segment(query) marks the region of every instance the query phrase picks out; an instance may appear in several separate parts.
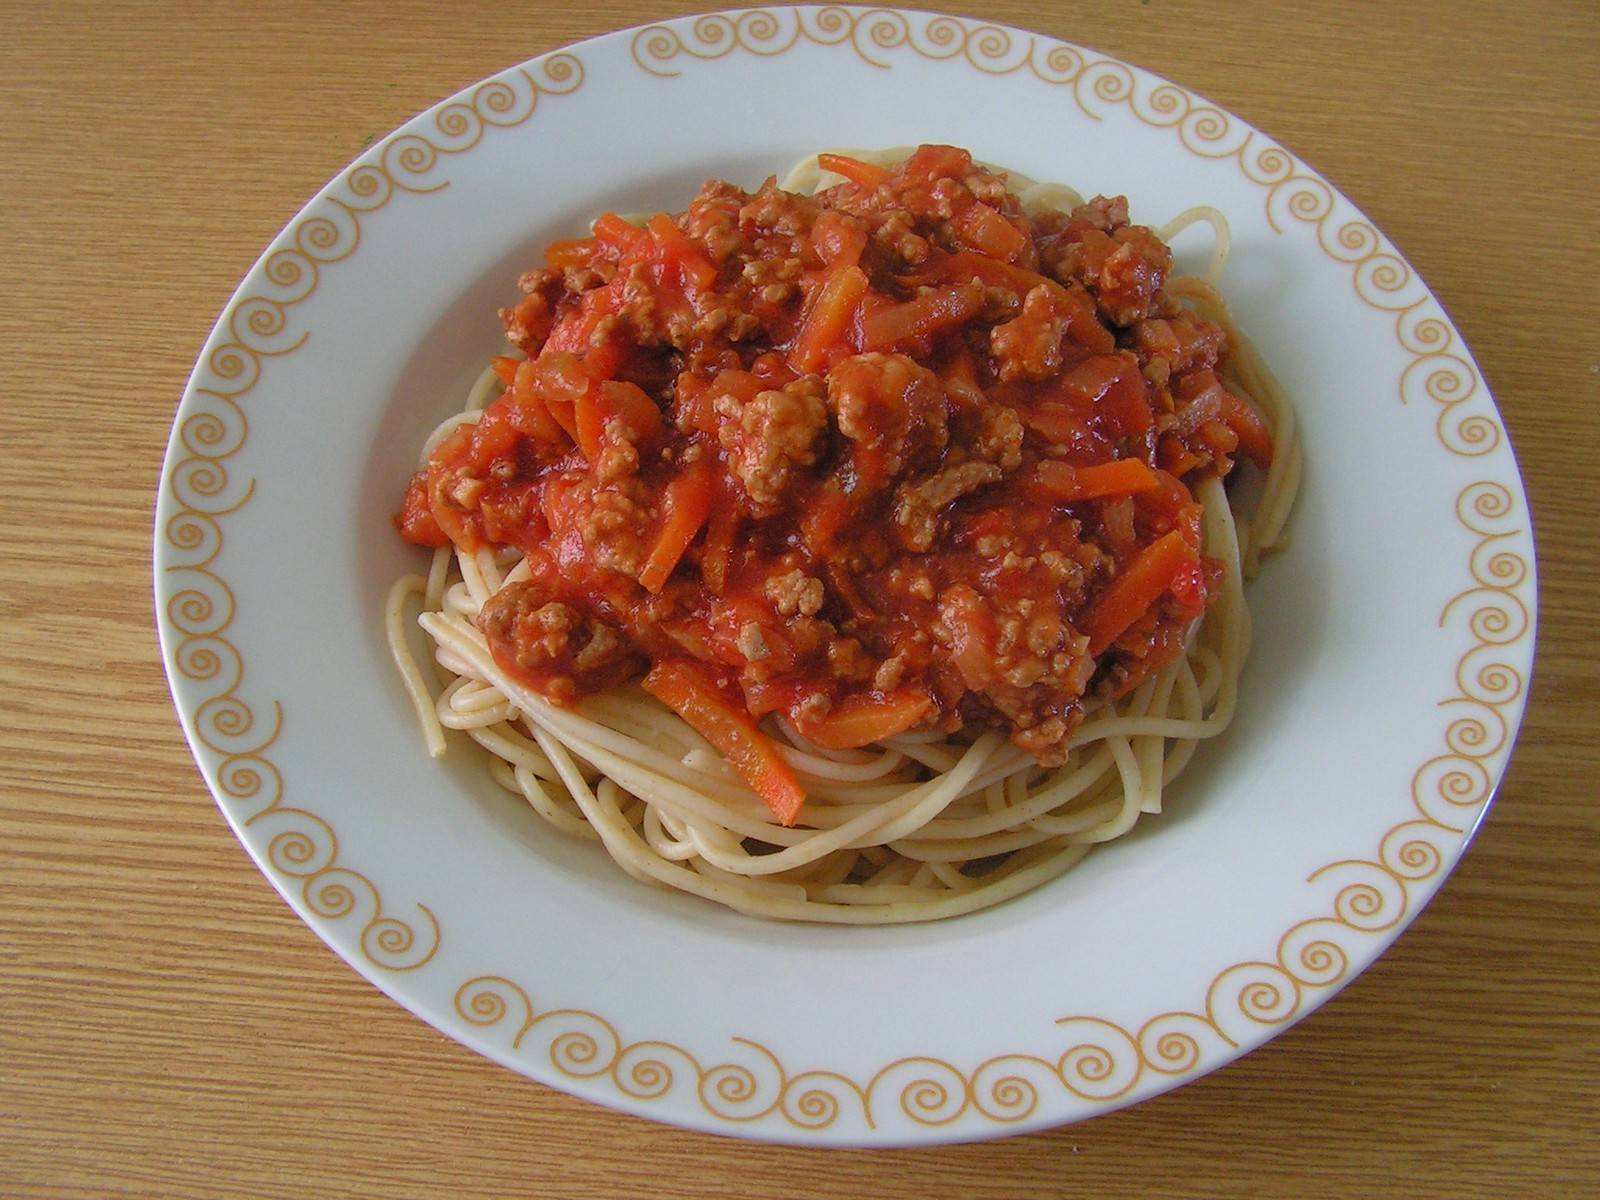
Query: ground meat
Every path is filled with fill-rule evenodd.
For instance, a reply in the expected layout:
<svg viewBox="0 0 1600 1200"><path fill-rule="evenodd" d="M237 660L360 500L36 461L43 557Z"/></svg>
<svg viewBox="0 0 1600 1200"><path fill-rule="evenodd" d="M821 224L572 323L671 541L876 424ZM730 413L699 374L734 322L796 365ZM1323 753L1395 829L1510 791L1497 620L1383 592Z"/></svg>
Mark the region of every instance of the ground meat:
<svg viewBox="0 0 1600 1200"><path fill-rule="evenodd" d="M529 293L517 306L499 310L507 341L529 355L536 353L550 333L553 323L553 306L548 296L541 289Z"/></svg>
<svg viewBox="0 0 1600 1200"><path fill-rule="evenodd" d="M436 520L443 520L442 528L448 529L479 508L481 500L489 485L471 466L452 466L447 469L429 472L424 481L430 508Z"/></svg>
<svg viewBox="0 0 1600 1200"><path fill-rule="evenodd" d="M973 447L974 453L982 460L996 464L1005 472L1015 471L1021 464L1025 430L1015 410L1002 406L990 406L983 409L980 416L980 430Z"/></svg>
<svg viewBox="0 0 1600 1200"><path fill-rule="evenodd" d="M1060 715L1045 716L1036 723L1027 725L1023 719L1017 719L1012 739L1017 746L1031 754L1044 765L1062 765L1067 758L1061 747L1067 737L1081 720L1081 710L1076 706L1069 706L1071 717Z"/></svg>
<svg viewBox="0 0 1600 1200"><path fill-rule="evenodd" d="M1064 283L1083 285L1095 297L1101 318L1113 327L1126 327L1150 316L1167 312L1161 290L1172 264L1170 250L1146 227L1128 224L1126 199L1098 197L1074 211L1069 221L1041 247L1040 260L1047 273Z"/></svg>
<svg viewBox="0 0 1600 1200"><path fill-rule="evenodd" d="M713 180L706 183L688 209L685 218L685 232L703 243L714 262L720 264L736 253L742 239L739 233L739 212L745 197L741 190L729 183Z"/></svg>
<svg viewBox="0 0 1600 1200"><path fill-rule="evenodd" d="M645 490L634 477L597 486L581 485L571 496L576 512L576 525L584 544L597 567L632 577L638 576L646 554L646 536L654 516Z"/></svg>
<svg viewBox="0 0 1600 1200"><path fill-rule="evenodd" d="M1095 229L1108 234L1121 227L1129 224L1129 210L1126 198L1122 196L1112 197L1097 196L1074 210L1071 215L1072 222L1081 222Z"/></svg>
<svg viewBox="0 0 1600 1200"><path fill-rule="evenodd" d="M780 615L791 616L798 612L808 616L814 615L821 609L825 595L824 586L820 580L806 575L798 569L769 578L765 586L765 594L773 603Z"/></svg>
<svg viewBox="0 0 1600 1200"><path fill-rule="evenodd" d="M581 692L617 683L637 668L638 659L618 630L595 615L585 615L569 604L554 598L548 583L529 580L506 585L490 597L480 611L476 622L500 660L552 699L569 702Z"/></svg>
<svg viewBox="0 0 1600 1200"><path fill-rule="evenodd" d="M741 626L736 642L738 649L748 662L758 662L767 658L771 652L758 625L752 621Z"/></svg>
<svg viewBox="0 0 1600 1200"><path fill-rule="evenodd" d="M879 666L873 677L873 686L877 691L888 692L895 690L899 685L910 662L910 656L902 651L883 661Z"/></svg>
<svg viewBox="0 0 1600 1200"><path fill-rule="evenodd" d="M1023 595L1003 588L985 594L966 586L949 589L941 598L940 617L932 626L936 637L949 649L962 683L968 715L994 714L1011 726L1013 740L1046 764L1059 764L1065 760L1064 740L1082 719L1082 696L1097 664L1087 652L1088 639L1074 631L1055 602Z"/></svg>
<svg viewBox="0 0 1600 1200"><path fill-rule="evenodd" d="M664 341L664 331L659 321L653 285L644 264L636 263L629 269L624 278L618 316L625 321L634 341L643 346L658 346Z"/></svg>
<svg viewBox="0 0 1600 1200"><path fill-rule="evenodd" d="M1059 372L1062 365L1061 344L1066 325L1064 318L1057 311L1048 288L1041 284L1027 293L1021 312L1016 318L994 328L991 334L991 345L999 376L1004 381L1047 378Z"/></svg>
<svg viewBox="0 0 1600 1200"><path fill-rule="evenodd" d="M517 665L529 668L559 659L566 653L572 631L581 627L582 619L572 607L557 601L542 602L545 593L533 583L512 584L490 598L480 612L478 624L489 635L504 636L510 623L522 626Z"/></svg>
<svg viewBox="0 0 1600 1200"><path fill-rule="evenodd" d="M796 707L793 715L794 719L802 723L819 721L826 717L833 707L832 697L825 691L818 690L805 697Z"/></svg>
<svg viewBox="0 0 1600 1200"><path fill-rule="evenodd" d="M591 672L615 660L624 646L622 639L613 629L590 618L585 621L585 630L588 635L587 641L577 650L573 657L574 665L582 672Z"/></svg>
<svg viewBox="0 0 1600 1200"><path fill-rule="evenodd" d="M1113 235L1117 245L1101 265L1098 278L1098 299L1101 310L1114 326L1129 326L1151 314L1153 303L1171 267L1171 251L1146 228L1135 226L1124 226Z"/></svg>
<svg viewBox="0 0 1600 1200"><path fill-rule="evenodd" d="M639 435L619 417L610 417L603 426L602 447L595 465L596 473L603 482L613 482L638 473L640 458L634 439Z"/></svg>
<svg viewBox="0 0 1600 1200"><path fill-rule="evenodd" d="M1142 364L1164 361L1169 374L1215 367L1223 352L1226 337L1220 327L1185 310L1167 318L1152 318L1140 321L1132 330L1136 350Z"/></svg>
<svg viewBox="0 0 1600 1200"><path fill-rule="evenodd" d="M804 261L796 256L752 260L745 263L741 271L741 278L756 288L776 282L795 283L804 272Z"/></svg>
<svg viewBox="0 0 1600 1200"><path fill-rule="evenodd" d="M827 660L830 671L836 678L857 683L873 678L877 667L877 660L866 652L859 640L852 636L833 639L827 650Z"/></svg>
<svg viewBox="0 0 1600 1200"><path fill-rule="evenodd" d="M952 178L942 178L935 182L932 189L931 201L925 198L913 208L919 216L935 218L940 223L947 224L953 219L958 202L970 195L970 190L959 180ZM942 235L947 235L947 230L940 228L936 231ZM941 242L946 238L941 236Z"/></svg>
<svg viewBox="0 0 1600 1200"><path fill-rule="evenodd" d="M897 491L894 516L897 538L905 548L915 551L929 551L937 537L939 517L950 504L960 497L1001 479L1002 471L998 465L985 462L969 462L943 470L933 476L914 483L903 484Z"/></svg>
<svg viewBox="0 0 1600 1200"><path fill-rule="evenodd" d="M840 433L853 442L853 466L859 480L869 486L886 484L890 478L931 463L948 442L948 399L937 375L903 354L868 353L849 357L835 366L828 377L828 402Z"/></svg>
<svg viewBox="0 0 1600 1200"><path fill-rule="evenodd" d="M915 232L916 223L911 213L903 208L889 212L881 217L872 234L873 242L904 266L916 266L926 261L931 251L928 240Z"/></svg>
<svg viewBox="0 0 1600 1200"><path fill-rule="evenodd" d="M807 375L779 389L765 390L743 406L732 396L722 396L716 403L716 412L724 419L717 436L728 453L729 467L742 484L755 512L767 511L780 502L796 468L813 466L817 460L818 440L827 423L821 380Z"/></svg>
<svg viewBox="0 0 1600 1200"><path fill-rule="evenodd" d="M750 295L767 311L781 310L782 306L799 295L798 282L805 268L800 257L752 260L744 265L740 277L748 287Z"/></svg>
<svg viewBox="0 0 1600 1200"><path fill-rule="evenodd" d="M809 228L820 208L815 199L783 191L777 187L776 180L770 177L755 195L750 197L739 213L740 222L768 231L790 235L799 233Z"/></svg>
<svg viewBox="0 0 1600 1200"><path fill-rule="evenodd" d="M792 649L797 655L808 658L824 655L832 642L836 639L838 630L831 622L802 614L797 614L788 620L783 627L782 633Z"/></svg>
<svg viewBox="0 0 1600 1200"><path fill-rule="evenodd" d="M971 172L963 178L962 183L975 198L998 209L1003 209L1008 204L1009 196L1005 177L987 172Z"/></svg>

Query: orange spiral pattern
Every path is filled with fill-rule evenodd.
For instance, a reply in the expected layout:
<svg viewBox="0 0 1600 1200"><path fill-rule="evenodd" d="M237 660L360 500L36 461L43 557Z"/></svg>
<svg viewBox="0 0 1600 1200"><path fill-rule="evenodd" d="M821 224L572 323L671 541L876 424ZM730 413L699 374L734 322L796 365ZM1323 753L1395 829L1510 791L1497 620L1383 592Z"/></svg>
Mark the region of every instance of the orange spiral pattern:
<svg viewBox="0 0 1600 1200"><path fill-rule="evenodd" d="M282 729L283 709L274 701L267 721L241 692L245 675L244 657L227 635L239 609L233 590L213 568L225 546L224 520L251 502L255 480L235 478L231 463L250 440L247 404L268 362L290 355L306 343L311 331L294 329L294 309L316 292L323 268L349 259L360 245L362 219L403 193L428 194L448 186L433 174L441 157L464 152L480 142L486 129L511 127L530 119L543 95L566 95L582 85L585 70L576 55L558 54L478 86L465 101L450 102L432 113L432 136L404 133L391 137L349 169L317 210L303 214L263 257L255 290L241 289L217 325L224 339L206 355L184 402L175 438L180 451L161 483L174 508L160 529L167 560L161 580L173 675L199 698L187 701L197 754L214 756L215 789L220 803L244 826L261 828L269 870L296 882L306 908L325 922L359 924L353 951L374 967L390 972L414 971L434 959L442 934L431 908L416 903L417 917L403 920L386 910L378 887L367 876L339 862L337 835L324 817L284 802L284 776L268 756Z"/></svg>

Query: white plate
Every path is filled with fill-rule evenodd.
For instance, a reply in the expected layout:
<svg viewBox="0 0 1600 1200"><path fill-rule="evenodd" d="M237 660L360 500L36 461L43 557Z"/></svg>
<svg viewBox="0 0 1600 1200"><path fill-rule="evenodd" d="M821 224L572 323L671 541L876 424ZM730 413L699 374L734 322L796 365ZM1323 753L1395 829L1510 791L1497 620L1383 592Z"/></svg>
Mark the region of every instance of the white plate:
<svg viewBox="0 0 1600 1200"><path fill-rule="evenodd" d="M977 1138L1075 1120L1156 1094L1248 1051L1315 1007L1369 963L1415 915L1462 853L1499 779L1521 713L1534 643L1534 554L1527 506L1505 429L1465 346L1419 277L1346 199L1264 135L1181 88L1106 57L1030 34L927 14L832 8L714 15L609 35L516 67L426 112L361 156L293 220L247 276L208 341L179 409L157 508L156 589L171 689L201 769L242 843L295 910L359 972L440 1030L521 1073L604 1104L686 1126L787 1142L890 1145ZM992 911L922 927L855 930L765 923L627 880L597 848L560 839L475 770L472 753L430 762L385 651L379 616L386 587L418 561L388 524L425 431L451 410L500 341L494 313L547 239L575 233L599 209L681 208L706 176L754 185L816 147L892 145L948 141L1037 177L1131 197L1135 219L1155 225L1196 202L1223 209L1236 239L1222 290L1299 405L1307 466L1289 551L1270 562L1249 593L1257 628L1237 720L1171 791L1169 809L1046 888ZM1179 237L1180 265L1209 251L1199 230Z"/></svg>

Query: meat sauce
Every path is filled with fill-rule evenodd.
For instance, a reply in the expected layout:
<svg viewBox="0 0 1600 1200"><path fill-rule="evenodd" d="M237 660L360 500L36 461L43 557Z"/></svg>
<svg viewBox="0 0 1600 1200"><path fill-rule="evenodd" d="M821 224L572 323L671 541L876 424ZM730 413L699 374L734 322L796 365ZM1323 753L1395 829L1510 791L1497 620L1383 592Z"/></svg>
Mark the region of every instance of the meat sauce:
<svg viewBox="0 0 1600 1200"><path fill-rule="evenodd" d="M403 537L422 546L515 547L527 557L528 577L495 593L477 619L499 666L559 705L651 672L649 686L705 732L705 707L746 740L766 714L781 714L821 745L843 749L913 729L999 728L1043 763L1058 763L1088 700L1125 694L1180 651L1185 631L1219 586L1221 566L1201 554L1196 479L1228 473L1240 455L1266 466L1272 445L1260 418L1221 382L1228 348L1222 330L1167 298L1170 250L1147 228L1129 223L1126 200L1098 198L1070 213L1025 214L999 175L952 146L922 146L896 169L827 156L847 181L813 196L708 182L682 215L656 214L641 228L607 213L587 238L556 242L519 282L523 300L500 314L517 356L495 360L505 393L442 442L410 484L396 520Z"/></svg>

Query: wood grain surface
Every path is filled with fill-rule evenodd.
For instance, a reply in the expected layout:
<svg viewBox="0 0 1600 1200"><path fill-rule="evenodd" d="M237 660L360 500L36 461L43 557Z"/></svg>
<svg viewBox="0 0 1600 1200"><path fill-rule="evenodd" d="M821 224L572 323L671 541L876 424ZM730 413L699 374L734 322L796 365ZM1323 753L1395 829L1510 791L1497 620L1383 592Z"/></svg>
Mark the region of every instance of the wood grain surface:
<svg viewBox="0 0 1600 1200"><path fill-rule="evenodd" d="M694 10L674 1L388 3L0 3L0 837L0 1195L7 1197L784 1197L1307 1196L1552 1197L1600 1194L1600 654L1600 490L1594 482L1600 439L1600 37L1593 3L1211 3L1017 0L987 5L984 16L1082 42L1169 76L1260 126L1333 180L1399 244L1452 313L1490 380L1520 455L1535 512L1543 577L1538 666L1519 748L1479 841L1436 901L1387 956L1312 1018L1234 1066L1152 1102L1056 1132L941 1150L842 1153L765 1147L675 1130L582 1103L493 1066L415 1020L340 963L273 893L228 832L187 754L159 665L151 604L152 501L172 415L190 365L239 278L285 220L365 144L456 89L528 56L611 29Z"/></svg>

